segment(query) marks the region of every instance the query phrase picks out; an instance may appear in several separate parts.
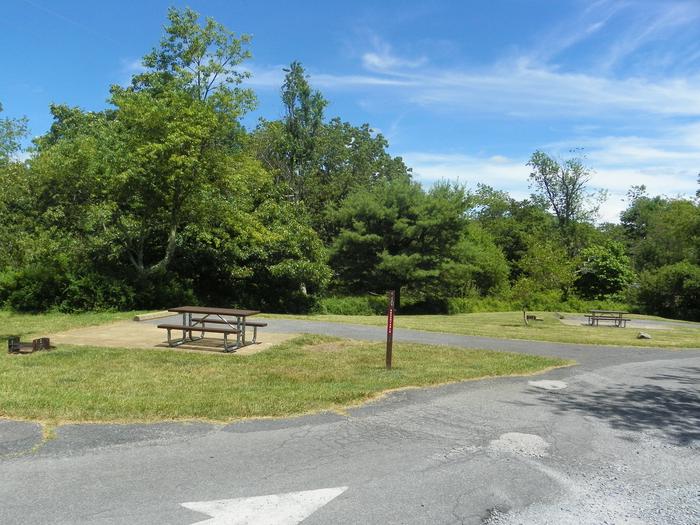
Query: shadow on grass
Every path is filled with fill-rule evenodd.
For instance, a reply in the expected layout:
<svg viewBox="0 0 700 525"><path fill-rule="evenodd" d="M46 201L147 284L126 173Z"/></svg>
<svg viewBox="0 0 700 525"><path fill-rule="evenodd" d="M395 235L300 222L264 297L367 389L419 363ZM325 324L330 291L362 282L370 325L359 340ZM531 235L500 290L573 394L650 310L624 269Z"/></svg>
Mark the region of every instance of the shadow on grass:
<svg viewBox="0 0 700 525"><path fill-rule="evenodd" d="M700 391L697 386L700 382L700 367L688 367L671 374L660 374L647 377L650 383L645 385L627 385L613 386L595 391L579 393L561 391L554 395L541 395L540 399L549 404L553 404L558 413L575 412L607 421L614 429L639 432L652 431L663 436L671 443L684 446L700 440ZM652 382L668 382L667 386Z"/></svg>

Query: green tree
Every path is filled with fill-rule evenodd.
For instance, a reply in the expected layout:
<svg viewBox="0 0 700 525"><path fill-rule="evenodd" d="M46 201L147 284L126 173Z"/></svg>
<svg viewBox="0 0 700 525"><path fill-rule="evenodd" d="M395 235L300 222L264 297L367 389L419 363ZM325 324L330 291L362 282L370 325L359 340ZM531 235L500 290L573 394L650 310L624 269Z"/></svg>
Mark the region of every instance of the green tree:
<svg viewBox="0 0 700 525"><path fill-rule="evenodd" d="M0 186L4 189L0 195L0 238L2 249L0 256L0 269L22 259L23 243L32 227L32 219L34 215L34 209L33 202L30 196L30 180L25 163L16 159L15 155L21 151L21 142L27 135L27 118L14 119L10 118L0 118ZM3 107L0 103L0 114Z"/></svg>
<svg viewBox="0 0 700 525"><path fill-rule="evenodd" d="M336 219L341 231L331 247L330 262L341 288L353 292L383 292L389 289L396 289L398 305L402 290L419 292L439 286L439 279L446 263L450 262L465 231L467 198L463 188L444 183L436 185L426 194L417 183L405 180L386 181L368 189L360 189L349 196L338 211Z"/></svg>
<svg viewBox="0 0 700 525"><path fill-rule="evenodd" d="M303 67L300 63L295 61L290 64L289 68L284 69L286 74L281 92L285 115L281 121L275 122L261 121L258 133L258 149L260 157L265 165L276 173L278 182L285 183L289 188L293 199L297 201L306 200L309 179L318 166L318 143L324 124L324 111L328 103L319 91L313 90Z"/></svg>
<svg viewBox="0 0 700 525"><path fill-rule="evenodd" d="M700 321L700 266L684 261L643 272L640 276L640 282L637 294L637 299L644 312L651 314L694 321Z"/></svg>
<svg viewBox="0 0 700 525"><path fill-rule="evenodd" d="M623 244L610 242L605 245L595 245L584 248L580 254L581 263L578 268L575 284L578 294L585 298L592 299L598 299L622 292L630 285L634 277L631 267L631 261L625 253Z"/></svg>
<svg viewBox="0 0 700 525"><path fill-rule="evenodd" d="M495 243L503 252L510 266L510 279L514 282L519 278L522 272L520 262L527 251L530 237L541 232L551 232L556 235L554 218L547 212L547 204L539 197L517 201L505 192L496 190L487 185L479 184L472 198L472 206L470 212L470 217L490 233Z"/></svg>
<svg viewBox="0 0 700 525"><path fill-rule="evenodd" d="M621 215L621 222L626 234L629 252L632 256L635 268L639 270L647 270L686 260L696 264L700 263L700 204L687 199L675 199L658 196L649 198L644 191L633 195L629 206Z"/></svg>
<svg viewBox="0 0 700 525"><path fill-rule="evenodd" d="M600 201L607 197L605 192L599 192L597 198L588 192L587 188L591 175L591 169L586 166L582 157L573 157L563 161L559 161L541 151L536 151L531 157L528 164L532 169L530 176L531 187L546 201L555 215L562 239L565 243L569 256L574 256L581 247L581 224L589 222L597 215Z"/></svg>
<svg viewBox="0 0 700 525"><path fill-rule="evenodd" d="M169 23L159 47L143 58L145 72L135 76L129 89L113 85L111 102L116 106L113 151L119 156L117 185L113 190L119 203L128 203L128 208L116 208L111 223L118 231L114 234L126 248L129 260L141 276L167 269L175 253L181 228L199 212L204 198L219 181L227 151L232 152L240 141L241 128L238 119L253 106L254 96L250 90L239 86L245 76L237 67L250 55L246 48L249 36L239 38L212 19L208 19L200 26L198 14L189 9L182 11L172 8L168 12Z"/></svg>
<svg viewBox="0 0 700 525"><path fill-rule="evenodd" d="M12 160L12 156L21 149L21 141L27 134L27 118L14 119L5 117L0 119L0 167L9 164ZM3 110L3 106L0 102L0 114Z"/></svg>
<svg viewBox="0 0 700 525"><path fill-rule="evenodd" d="M483 296L499 294L507 289L509 273L509 265L502 251L495 243L491 235L476 222L470 222L465 226L462 238L455 245L449 254L447 259L441 264L438 286L434 293L439 297L460 297Z"/></svg>
<svg viewBox="0 0 700 525"><path fill-rule="evenodd" d="M577 260L571 258L561 240L554 236L544 235L532 235L528 241L528 248L520 263L523 278L529 279L530 283L526 288L530 289L534 288L541 291L556 290L562 293L564 297L568 296L574 283L576 275Z"/></svg>
<svg viewBox="0 0 700 525"><path fill-rule="evenodd" d="M110 307L161 306L182 300L201 300L282 308L302 308L312 300L302 293L303 285L318 292L329 278L325 251L303 212L280 195L269 173L250 154L240 118L252 105L252 92L239 86L244 77L237 67L247 55L245 38L239 39L211 19L200 26L196 12L169 10L169 25L159 48L144 58L145 72L135 76L129 88L112 87L111 108L97 114L63 106L52 106L54 122L49 132L36 141L36 155L30 162L31 184L25 185L35 228L22 246L22 260L8 265L0 278L0 298L21 309L42 309L54 306L67 310Z"/></svg>
<svg viewBox="0 0 700 525"><path fill-rule="evenodd" d="M392 157L386 150L389 145L383 136L374 132L367 123L357 127L334 117L328 123L324 119L324 111L328 103L320 92L312 88L301 64L294 61L286 71L282 95L285 116L279 121L262 120L253 134L251 142L257 156L266 168L275 174L278 183L288 188L287 196L296 202L302 202L310 214L310 218L315 229L327 243L331 243L337 232L331 217L341 203L351 192L360 187L366 188L378 182L397 178L410 179L410 171L399 157Z"/></svg>

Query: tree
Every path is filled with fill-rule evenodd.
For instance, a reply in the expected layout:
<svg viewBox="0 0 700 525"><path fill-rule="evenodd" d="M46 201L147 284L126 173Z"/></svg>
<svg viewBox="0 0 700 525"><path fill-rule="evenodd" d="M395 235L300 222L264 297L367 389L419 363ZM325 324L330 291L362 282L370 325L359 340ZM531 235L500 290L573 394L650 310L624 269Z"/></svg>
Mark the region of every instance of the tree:
<svg viewBox="0 0 700 525"><path fill-rule="evenodd" d="M700 321L700 266L684 261L643 272L640 276L640 282L637 294L637 299L644 312L651 314L694 321Z"/></svg>
<svg viewBox="0 0 700 525"><path fill-rule="evenodd" d="M621 213L621 222L627 238L628 249L632 257L636 270L647 270L686 260L696 264L700 264L700 203L685 199L675 199L658 196L650 197L643 193L635 194L627 209Z"/></svg>
<svg viewBox="0 0 700 525"><path fill-rule="evenodd" d="M157 48L143 58L142 63L146 71L133 77L131 91L149 90L157 93L163 90L184 91L193 99L203 102L208 101L221 118L234 120L255 106L255 96L251 89L239 87L243 80L249 77L249 73L242 70L239 65L252 56L247 48L251 40L249 35L238 36L208 16L201 24L198 13L188 8L182 10L172 7L168 11L169 25L165 27L165 34ZM115 85L112 90L121 91Z"/></svg>
<svg viewBox="0 0 700 525"><path fill-rule="evenodd" d="M253 107L254 95L250 90L238 87L246 75L236 67L250 55L246 48L249 38L245 35L239 38L210 18L200 25L198 14L189 9L182 11L172 8L168 12L169 23L159 47L143 58L146 72L135 76L129 89L113 85L111 102L116 106L114 151L119 153L119 187L114 189L120 201L129 203L129 209L118 208L111 222L118 231L115 236L125 245L130 263L143 276L167 269L176 251L180 231L211 187L220 178L226 150L233 151L241 131L238 118ZM147 254L155 251L161 253L149 261Z"/></svg>
<svg viewBox="0 0 700 525"><path fill-rule="evenodd" d="M578 268L575 286L581 296L590 299L600 299L621 292L627 288L632 281L634 276L631 267L631 262L629 258L624 252L624 245L614 242L610 242L605 245L595 245L584 248L580 254L581 263Z"/></svg>
<svg viewBox="0 0 700 525"><path fill-rule="evenodd" d="M21 118L17 119L9 118L0 118L0 167L5 166L11 162L12 156L21 149L21 141L27 134L27 118ZM0 114L3 110L3 106L0 102Z"/></svg>
<svg viewBox="0 0 700 525"><path fill-rule="evenodd" d="M261 144L260 151L263 162L277 173L278 181L287 184L295 201L303 201L307 196L307 183L318 165L318 142L324 123L324 110L328 103L319 91L312 89L302 64L295 61L290 64L289 68L284 69L286 74L281 92L285 115L280 123L262 121L260 128L264 139Z"/></svg>
<svg viewBox="0 0 700 525"><path fill-rule="evenodd" d="M577 261L569 256L564 246L556 237L541 235L533 235L528 240L528 248L526 253L520 261L520 265L523 276L531 281L532 286L528 285L529 289L535 288L542 291L557 290L566 297L570 291L575 280Z"/></svg>
<svg viewBox="0 0 700 525"><path fill-rule="evenodd" d="M426 194L417 183L405 180L394 180L380 183L371 188L358 190L349 196L338 211L336 217L340 232L330 249L330 264L336 274L338 285L343 290L356 293L369 291L380 293L390 289L396 289L399 306L402 289L414 291L428 290L439 286L439 279L446 263L450 262L464 233L466 222L466 194L463 188L447 184L437 184Z"/></svg>
<svg viewBox="0 0 700 525"><path fill-rule="evenodd" d="M36 214L29 240L21 245L22 260L10 261L0 276L0 296L17 308L40 309L55 306L66 310L111 307L160 306L182 300L208 300L263 305L269 309L302 307L312 299L301 297L302 282L318 292L329 278L325 251L303 212L282 199L268 172L250 155L240 117L252 106L253 94L239 85L245 77L237 67L246 56L247 37L237 38L210 18L201 26L196 12L169 10L169 22L159 48L144 57L145 72L134 77L129 87L112 86L111 109L95 113L65 106L52 106L54 121L48 133L36 140L36 155L30 162L31 184L20 186L28 197L27 213ZM0 235L9 223L0 224Z"/></svg>
<svg viewBox="0 0 700 525"><path fill-rule="evenodd" d="M285 116L279 121L262 120L252 135L252 145L258 158L266 168L275 174L278 184L288 187L287 195L296 202L301 202L309 212L313 226L326 242L330 243L336 234L330 217L340 204L351 192L360 187L366 188L380 181L397 178L410 179L410 171L399 157L393 157L386 151L388 144L385 138L372 130L368 124L357 126L333 117L328 123L324 119L324 112L327 102L320 92L312 88L301 64L293 62L287 70L281 93Z"/></svg>
<svg viewBox="0 0 700 525"><path fill-rule="evenodd" d="M590 181L591 171L584 163L584 159L580 157L575 157L562 161L558 161L541 151L535 151L527 164L532 168L530 175L531 187L546 200L553 212L570 256L574 256L578 248L577 243L577 225L591 221L597 213L598 207L594 204L593 196L587 193L587 186ZM605 199L605 193L599 193L599 199Z"/></svg>
<svg viewBox="0 0 700 525"><path fill-rule="evenodd" d="M18 262L22 255L23 242L32 228L32 219L34 215L33 203L30 196L30 183L26 163L18 160L14 157L21 149L21 140L27 136L27 119L0 118L0 185L3 189L0 195L0 238L2 249L0 256L0 269L13 262ZM2 111L2 104L0 104L0 114Z"/></svg>
<svg viewBox="0 0 700 525"><path fill-rule="evenodd" d="M547 204L539 197L517 201L505 192L496 190L484 184L479 184L476 191L472 197L472 207L470 211L470 217L490 233L495 243L503 252L510 266L510 278L513 283L521 276L521 268L519 263L527 251L530 237L541 232L551 232L555 234L555 222L547 211Z"/></svg>
<svg viewBox="0 0 700 525"><path fill-rule="evenodd" d="M464 229L462 237L455 245L449 254L447 259L441 265L438 285L432 293L438 297L462 297L494 295L504 291L508 284L509 268L508 263L501 249L495 244L491 235L476 222L469 222Z"/></svg>

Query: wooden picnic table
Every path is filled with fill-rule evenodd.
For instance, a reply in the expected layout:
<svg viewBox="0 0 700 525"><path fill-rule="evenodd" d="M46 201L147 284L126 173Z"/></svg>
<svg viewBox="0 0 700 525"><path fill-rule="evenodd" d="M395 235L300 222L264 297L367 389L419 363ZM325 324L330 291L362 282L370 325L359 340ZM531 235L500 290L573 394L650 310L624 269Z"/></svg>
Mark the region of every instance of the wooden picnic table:
<svg viewBox="0 0 700 525"><path fill-rule="evenodd" d="M185 342L198 340L203 338L205 332L219 333L224 335L224 351L232 351L246 345L246 326L253 326L255 331L253 341L256 342L257 328L261 326L266 326L266 323L255 323L247 322L247 318L261 312L254 310L193 306L181 306L168 309L169 312L182 314L182 325L168 324L157 325L168 330L168 343L172 346L176 346ZM182 339L174 342L171 338L171 330L182 331ZM228 344L227 335L236 334L236 342L235 346ZM201 332L201 336L197 338L193 337L193 332ZM216 327L207 326L207 324L220 325Z"/></svg>
<svg viewBox="0 0 700 525"><path fill-rule="evenodd" d="M632 319L623 318L628 312L625 311L613 310L591 309L586 317L587 317L589 326L599 326L599 321L603 320L606 321L612 321L615 327L626 327L626 323Z"/></svg>

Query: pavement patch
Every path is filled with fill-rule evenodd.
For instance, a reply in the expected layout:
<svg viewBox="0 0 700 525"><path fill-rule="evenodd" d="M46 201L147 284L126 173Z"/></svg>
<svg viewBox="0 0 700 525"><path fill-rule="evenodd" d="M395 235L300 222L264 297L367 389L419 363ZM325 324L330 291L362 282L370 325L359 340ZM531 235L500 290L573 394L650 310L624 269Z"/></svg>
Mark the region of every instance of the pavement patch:
<svg viewBox="0 0 700 525"><path fill-rule="evenodd" d="M189 440L203 436L217 429L215 425L197 422L167 422L152 424L148 423L140 424L78 424L64 425L57 428L55 439L48 442L40 451L41 455L77 455L82 454L89 450L95 450L113 446L142 444L150 442L166 442L171 443L177 440Z"/></svg>
<svg viewBox="0 0 700 525"><path fill-rule="evenodd" d="M43 438L41 424L22 421L0 420L0 457L24 453L31 450L36 446L40 444Z"/></svg>
<svg viewBox="0 0 700 525"><path fill-rule="evenodd" d="M547 450L551 445L539 436L531 434L513 432L503 434L496 440L491 441L489 445L490 449L501 452L506 452L531 457L543 457L548 455Z"/></svg>

